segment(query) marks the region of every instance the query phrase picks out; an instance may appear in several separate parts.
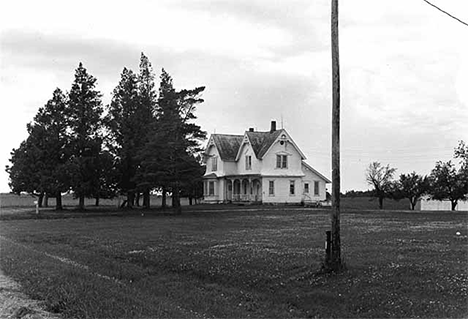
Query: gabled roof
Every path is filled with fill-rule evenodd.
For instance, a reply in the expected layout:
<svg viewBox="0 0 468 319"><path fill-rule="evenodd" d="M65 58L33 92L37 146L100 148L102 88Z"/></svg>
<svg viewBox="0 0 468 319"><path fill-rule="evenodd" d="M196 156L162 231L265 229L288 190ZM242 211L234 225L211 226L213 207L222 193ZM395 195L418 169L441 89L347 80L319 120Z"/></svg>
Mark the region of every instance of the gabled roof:
<svg viewBox="0 0 468 319"><path fill-rule="evenodd" d="M306 162L302 161L302 165L303 165L309 169L311 171L321 178L326 182L324 183L333 183L330 180L313 168L308 164Z"/></svg>
<svg viewBox="0 0 468 319"><path fill-rule="evenodd" d="M257 158L262 159L265 154L271 149L275 141L280 137L281 141L283 138L293 145L296 150L300 155L302 160L306 159L305 155L302 152L289 135L284 129L281 129L276 131L270 132L258 132L261 133L266 133L271 135L265 139L259 153L260 157L257 156ZM278 132L277 136L273 133ZM252 133L250 132L246 132L246 134L248 133Z"/></svg>
<svg viewBox="0 0 468 319"><path fill-rule="evenodd" d="M249 131L245 132L250 142L255 154L258 159L262 159L267 151L272 145L280 135L283 130L276 130L272 132L253 132Z"/></svg>
<svg viewBox="0 0 468 319"><path fill-rule="evenodd" d="M238 150L241 144L243 139L243 135L239 135L217 134L212 134L211 137L219 153L222 160L225 161L235 161Z"/></svg>
<svg viewBox="0 0 468 319"><path fill-rule="evenodd" d="M240 155L242 144L247 143L243 140L246 136L253 150L255 155L259 159L263 159L263 158L280 136L284 134L290 143L294 146L301 156L302 159L305 159L305 156L290 137L288 133L283 129L263 132L255 131L247 131L242 135L218 134L212 134L208 143L208 146L204 153L207 154L209 147L213 144L215 145L223 161L236 161Z"/></svg>

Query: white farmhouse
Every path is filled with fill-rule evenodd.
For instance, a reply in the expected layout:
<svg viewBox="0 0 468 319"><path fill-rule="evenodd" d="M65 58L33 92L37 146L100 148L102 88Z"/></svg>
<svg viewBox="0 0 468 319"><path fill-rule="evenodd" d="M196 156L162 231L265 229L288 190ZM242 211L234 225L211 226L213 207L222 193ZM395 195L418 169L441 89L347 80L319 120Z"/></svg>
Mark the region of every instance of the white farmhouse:
<svg viewBox="0 0 468 319"><path fill-rule="evenodd" d="M305 156L289 135L284 129L276 129L276 122L272 120L270 131L261 132L250 129L241 135L214 134L210 136L204 155L206 166L206 172L204 176L204 201L208 203L302 203L317 203L326 200L326 184L332 182L305 162Z"/></svg>

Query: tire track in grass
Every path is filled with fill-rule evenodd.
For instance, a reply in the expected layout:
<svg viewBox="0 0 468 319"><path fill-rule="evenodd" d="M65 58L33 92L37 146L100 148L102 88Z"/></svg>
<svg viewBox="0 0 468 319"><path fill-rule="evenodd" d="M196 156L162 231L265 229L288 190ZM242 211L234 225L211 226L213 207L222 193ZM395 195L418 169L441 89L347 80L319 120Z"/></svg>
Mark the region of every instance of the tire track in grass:
<svg viewBox="0 0 468 319"><path fill-rule="evenodd" d="M62 257L38 250L24 244L19 243L11 239L4 236L0 235L0 240L3 240L27 250L40 254L41 254L65 264L85 271L92 275L102 279L108 280L125 287L130 288L126 283L116 278L100 274L94 271L89 267L72 260L65 257ZM204 319L209 318L204 314L199 313L193 310L188 310L179 305L174 305L169 301L164 301L158 300L162 303L168 308L175 308L184 314L188 318L197 318Z"/></svg>

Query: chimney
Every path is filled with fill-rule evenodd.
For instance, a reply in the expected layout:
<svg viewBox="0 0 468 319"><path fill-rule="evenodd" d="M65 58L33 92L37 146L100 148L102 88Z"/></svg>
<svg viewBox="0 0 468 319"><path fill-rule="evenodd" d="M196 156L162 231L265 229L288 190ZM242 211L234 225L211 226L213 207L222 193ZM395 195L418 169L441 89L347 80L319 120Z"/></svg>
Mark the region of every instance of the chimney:
<svg viewBox="0 0 468 319"><path fill-rule="evenodd" d="M276 121L271 121L271 126L270 133L271 133L275 131L276 131Z"/></svg>
<svg viewBox="0 0 468 319"><path fill-rule="evenodd" d="M254 128L250 127L252 128L249 128L249 132L254 132Z"/></svg>

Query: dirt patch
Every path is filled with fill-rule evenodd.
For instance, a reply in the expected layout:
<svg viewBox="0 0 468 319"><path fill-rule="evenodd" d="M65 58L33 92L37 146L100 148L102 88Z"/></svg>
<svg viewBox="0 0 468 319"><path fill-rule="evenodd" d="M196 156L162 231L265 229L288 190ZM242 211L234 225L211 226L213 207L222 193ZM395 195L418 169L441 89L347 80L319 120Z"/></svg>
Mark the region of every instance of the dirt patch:
<svg viewBox="0 0 468 319"><path fill-rule="evenodd" d="M4 275L0 269L0 318L17 319L57 319L61 317L47 312L41 307L40 302L31 299L21 292L21 288L20 285L11 279Z"/></svg>

